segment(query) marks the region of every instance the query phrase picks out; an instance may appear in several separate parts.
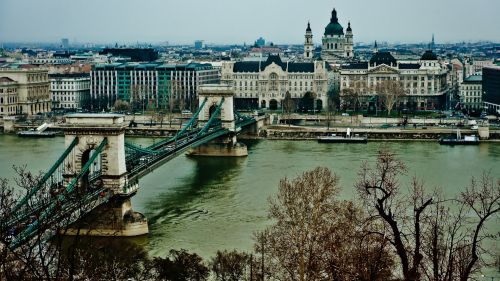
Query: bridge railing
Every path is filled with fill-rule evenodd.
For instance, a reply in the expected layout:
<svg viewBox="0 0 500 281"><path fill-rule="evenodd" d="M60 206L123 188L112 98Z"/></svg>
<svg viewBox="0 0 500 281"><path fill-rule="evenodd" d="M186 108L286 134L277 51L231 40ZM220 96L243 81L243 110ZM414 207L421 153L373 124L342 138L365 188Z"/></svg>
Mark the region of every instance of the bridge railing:
<svg viewBox="0 0 500 281"><path fill-rule="evenodd" d="M11 242L9 246L11 249L15 249L21 244L36 234L40 227L42 222L48 221L55 211L60 208L60 206L70 201L76 189L78 183L81 178L89 171L91 166L97 158L102 152L104 148L108 142L107 138L104 138L100 145L96 148L94 153L89 157L89 159L82 168L79 174L71 180L69 184L65 188L64 192L55 196L48 207L40 214L39 218L34 221Z"/></svg>
<svg viewBox="0 0 500 281"><path fill-rule="evenodd" d="M62 176L64 168L64 163L69 154L73 151L73 149L78 143L78 139L76 136L60 157L56 161L52 166L37 183L34 187L30 189L26 195L17 203L11 211L14 215L20 208L27 204L32 197L34 195L41 189L43 188L49 179L51 179L51 186L60 182L63 178L55 179L54 180L54 176Z"/></svg>

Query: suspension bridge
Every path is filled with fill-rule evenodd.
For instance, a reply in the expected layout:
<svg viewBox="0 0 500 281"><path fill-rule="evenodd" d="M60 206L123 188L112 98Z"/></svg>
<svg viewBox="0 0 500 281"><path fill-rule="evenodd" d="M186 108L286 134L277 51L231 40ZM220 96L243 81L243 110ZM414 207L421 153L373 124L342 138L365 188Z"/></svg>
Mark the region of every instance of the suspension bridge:
<svg viewBox="0 0 500 281"><path fill-rule="evenodd" d="M233 90L228 86L220 85L206 85L199 90L199 107L192 117L176 135L146 147L141 146L125 140L124 132L126 127L123 116L116 114L76 114L67 116L64 128L66 149L53 165L26 193L15 205L6 217L0 219L1 230L10 233L10 249L16 249L35 237L50 238L57 231L65 230L64 234L79 234L105 236L134 236L148 233L147 219L141 214L133 211L130 199L139 190L139 179L175 157L189 151L195 154L206 155L237 156L247 155L246 148L237 143L236 135L244 128L255 129L265 121L256 116L244 116L233 110ZM86 220L93 220L92 228L85 223ZM211 144L217 148L211 150Z"/></svg>

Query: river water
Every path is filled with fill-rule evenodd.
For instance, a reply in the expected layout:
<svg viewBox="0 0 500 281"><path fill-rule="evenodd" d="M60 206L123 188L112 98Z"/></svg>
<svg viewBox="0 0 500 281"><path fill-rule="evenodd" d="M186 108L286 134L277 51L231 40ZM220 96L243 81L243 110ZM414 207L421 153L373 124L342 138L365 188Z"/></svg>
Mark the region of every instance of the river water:
<svg viewBox="0 0 500 281"><path fill-rule="evenodd" d="M458 194L473 176L480 176L483 171L489 171L496 177L500 177L500 143L483 143L478 146L441 146L435 142L370 142L366 144L319 144L314 141L244 141L248 146L249 156L244 158L195 158L180 156L165 164L139 181L141 188L132 201L134 209L145 214L149 218L150 232L148 236L133 239L138 243L144 245L152 255L165 256L170 249L187 249L209 258L219 249L253 250L252 234L266 226L267 198L276 192L279 180L284 177L295 177L304 171L319 166L326 166L339 175L342 188L341 197L347 200L355 197L353 186L360 166L364 160L373 162L379 149L383 147L392 151L408 165L410 175L416 175L425 180L428 187L441 187L447 196ZM15 136L0 135L0 177L12 179L14 172L11 165L26 165L32 171L47 170L64 150L64 140L61 136L53 139L21 139ZM133 138L129 140L141 144L152 144L155 139ZM493 224L495 231L500 230L497 222Z"/></svg>

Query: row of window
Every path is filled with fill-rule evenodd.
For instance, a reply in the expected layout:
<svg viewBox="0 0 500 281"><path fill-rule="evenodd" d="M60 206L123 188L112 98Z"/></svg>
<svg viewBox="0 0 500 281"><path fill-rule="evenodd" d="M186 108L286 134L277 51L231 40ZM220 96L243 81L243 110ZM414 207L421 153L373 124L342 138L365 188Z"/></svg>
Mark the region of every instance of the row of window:
<svg viewBox="0 0 500 281"><path fill-rule="evenodd" d="M480 91L462 91L462 96L479 96L483 93Z"/></svg>
<svg viewBox="0 0 500 281"><path fill-rule="evenodd" d="M44 82L48 80L48 73L42 73L38 74L28 74L27 77L27 81L30 82Z"/></svg>
<svg viewBox="0 0 500 281"><path fill-rule="evenodd" d="M18 97L16 96L10 96L6 97L0 97L0 104L6 104L17 103L18 101Z"/></svg>

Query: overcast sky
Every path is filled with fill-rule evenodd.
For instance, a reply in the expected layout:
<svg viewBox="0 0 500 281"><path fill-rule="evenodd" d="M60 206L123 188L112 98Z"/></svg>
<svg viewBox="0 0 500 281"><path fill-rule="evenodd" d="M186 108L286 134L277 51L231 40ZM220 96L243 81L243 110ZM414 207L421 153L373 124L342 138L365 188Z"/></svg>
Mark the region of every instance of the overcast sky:
<svg viewBox="0 0 500 281"><path fill-rule="evenodd" d="M280 0L14 0L0 0L0 42L55 42L65 37L80 42L112 43L151 42L190 43L199 38L208 43L252 43L260 36L277 44L290 43L302 43L307 22L310 19L315 43L319 43L325 27L328 23L332 8L337 8L340 23L346 28L350 19L355 42L371 42L375 40L393 42L419 42L430 41L433 32L437 43L448 42L486 40L500 42L500 0Z"/></svg>

